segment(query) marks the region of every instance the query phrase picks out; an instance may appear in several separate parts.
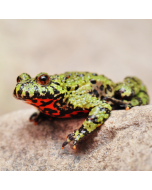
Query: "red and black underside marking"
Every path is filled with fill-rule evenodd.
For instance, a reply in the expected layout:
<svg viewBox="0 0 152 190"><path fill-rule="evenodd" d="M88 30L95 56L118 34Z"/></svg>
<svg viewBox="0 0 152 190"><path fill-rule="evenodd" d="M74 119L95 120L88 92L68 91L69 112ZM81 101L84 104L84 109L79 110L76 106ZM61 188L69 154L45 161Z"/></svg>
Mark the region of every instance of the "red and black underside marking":
<svg viewBox="0 0 152 190"><path fill-rule="evenodd" d="M81 116L85 115L90 111L88 110L84 110L80 108L74 109L72 105L68 105L64 103L63 103L61 99L40 99L36 98L34 99L27 99L26 102L27 103L32 105L36 107L43 113L52 117L64 118L68 118Z"/></svg>

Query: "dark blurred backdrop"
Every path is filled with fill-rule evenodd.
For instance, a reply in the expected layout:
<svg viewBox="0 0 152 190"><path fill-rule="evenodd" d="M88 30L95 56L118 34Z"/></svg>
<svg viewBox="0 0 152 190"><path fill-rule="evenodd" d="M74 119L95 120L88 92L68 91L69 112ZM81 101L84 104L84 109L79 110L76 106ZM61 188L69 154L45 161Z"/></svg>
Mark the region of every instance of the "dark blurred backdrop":
<svg viewBox="0 0 152 190"><path fill-rule="evenodd" d="M107 76L116 82L122 81L125 76L130 75L134 75L141 78L147 86L151 98L152 100L152 20L0 20L0 115L12 111L25 108L30 108L30 105L27 105L21 101L16 100L12 95L13 90L16 84L16 80L17 76L24 72L28 73L33 77L41 72L47 72L50 74L62 73L66 71L87 71L96 72Z"/></svg>

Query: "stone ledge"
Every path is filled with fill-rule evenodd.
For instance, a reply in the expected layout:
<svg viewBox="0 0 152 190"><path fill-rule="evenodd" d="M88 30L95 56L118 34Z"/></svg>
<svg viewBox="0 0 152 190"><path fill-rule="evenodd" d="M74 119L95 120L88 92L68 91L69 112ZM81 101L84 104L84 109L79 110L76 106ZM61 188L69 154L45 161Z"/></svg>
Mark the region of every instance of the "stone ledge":
<svg viewBox="0 0 152 190"><path fill-rule="evenodd" d="M78 145L77 150L72 150L72 144L66 146L64 150L61 150L61 146L67 135L80 126L85 118L73 119L56 119L52 121L46 121L37 126L36 126L28 120L30 115L36 110L33 109L21 110L4 115L0 117L0 170L52 170L152 170L152 105L147 105L133 108L128 111L113 111L111 116L100 129L97 130L86 139L84 140Z"/></svg>

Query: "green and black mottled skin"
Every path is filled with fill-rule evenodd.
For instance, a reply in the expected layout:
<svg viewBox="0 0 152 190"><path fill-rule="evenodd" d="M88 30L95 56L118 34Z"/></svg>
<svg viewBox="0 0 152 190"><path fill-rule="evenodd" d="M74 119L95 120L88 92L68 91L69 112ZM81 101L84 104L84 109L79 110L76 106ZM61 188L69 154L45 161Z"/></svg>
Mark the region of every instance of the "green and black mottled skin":
<svg viewBox="0 0 152 190"><path fill-rule="evenodd" d="M87 117L80 128L76 130L72 133L67 136L67 140L63 143L62 148L66 145L71 141L73 141L74 147L80 139L94 131L98 127L102 125L109 117L112 110L115 109L128 109L135 106L145 105L149 103L149 98L146 87L141 81L141 80L135 77L126 77L123 82L119 83L115 83L103 75L99 75L95 73L83 72L68 72L58 75L49 75L46 73L42 73L38 74L35 78L31 78L28 74L24 73L17 77L17 84L14 90L14 96L18 99L23 100L39 109L40 113L34 113L30 118L31 121L38 123L45 118L50 117L68 118L71 117L80 116L87 113Z"/></svg>

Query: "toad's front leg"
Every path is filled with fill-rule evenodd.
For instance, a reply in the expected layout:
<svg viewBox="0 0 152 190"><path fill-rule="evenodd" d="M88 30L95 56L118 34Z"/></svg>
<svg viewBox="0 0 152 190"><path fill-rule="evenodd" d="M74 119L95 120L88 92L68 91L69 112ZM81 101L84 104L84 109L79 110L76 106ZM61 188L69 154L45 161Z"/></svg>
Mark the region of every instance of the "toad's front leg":
<svg viewBox="0 0 152 190"><path fill-rule="evenodd" d="M32 123L33 121L35 125L36 125L45 120L49 118L50 121L52 119L50 118L45 114L41 113L43 112L37 111L39 112L34 112L30 117L29 119Z"/></svg>
<svg viewBox="0 0 152 190"><path fill-rule="evenodd" d="M104 122L104 121L108 119L110 115L112 109L110 105L105 103L100 102L102 103L98 105L91 109L87 118L83 123L81 127L80 128L76 130L72 133L67 136L67 140L63 143L61 148L63 149L69 142L73 141L73 149L76 149L76 145L78 141L92 132L98 127L102 125Z"/></svg>

